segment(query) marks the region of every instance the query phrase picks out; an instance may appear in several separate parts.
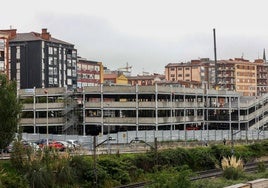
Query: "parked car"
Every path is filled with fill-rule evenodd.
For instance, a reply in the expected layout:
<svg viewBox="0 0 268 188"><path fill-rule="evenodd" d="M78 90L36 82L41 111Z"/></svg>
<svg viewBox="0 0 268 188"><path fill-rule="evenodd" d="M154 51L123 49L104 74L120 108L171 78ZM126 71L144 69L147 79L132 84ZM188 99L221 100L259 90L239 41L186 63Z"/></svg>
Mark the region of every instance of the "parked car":
<svg viewBox="0 0 268 188"><path fill-rule="evenodd" d="M47 139L40 139L39 141L38 139L35 143L41 148L42 148L48 144L46 143L52 141L50 138L47 142Z"/></svg>
<svg viewBox="0 0 268 188"><path fill-rule="evenodd" d="M81 143L77 140L67 140L67 143L71 144L71 146L72 144L74 148L77 149L81 147Z"/></svg>
<svg viewBox="0 0 268 188"><path fill-rule="evenodd" d="M66 149L70 150L74 150L76 148L74 146L66 141L56 141L63 144L65 148Z"/></svg>
<svg viewBox="0 0 268 188"><path fill-rule="evenodd" d="M66 150L66 146L65 148L64 144L60 143L62 142L56 141L49 141L49 146L47 146L51 149L54 149L59 151L63 151Z"/></svg>
<svg viewBox="0 0 268 188"><path fill-rule="evenodd" d="M22 140L20 141L24 148L26 149L30 147L35 151L36 151L41 148L35 143L30 142L25 140ZM15 141L12 141L4 150L4 152L11 153L13 150Z"/></svg>
<svg viewBox="0 0 268 188"><path fill-rule="evenodd" d="M14 141L12 141L4 150L5 153L11 153L13 150Z"/></svg>
<svg viewBox="0 0 268 188"><path fill-rule="evenodd" d="M27 147L31 147L34 151L38 151L40 149L39 145L38 145L34 142L29 142L29 141L24 145Z"/></svg>

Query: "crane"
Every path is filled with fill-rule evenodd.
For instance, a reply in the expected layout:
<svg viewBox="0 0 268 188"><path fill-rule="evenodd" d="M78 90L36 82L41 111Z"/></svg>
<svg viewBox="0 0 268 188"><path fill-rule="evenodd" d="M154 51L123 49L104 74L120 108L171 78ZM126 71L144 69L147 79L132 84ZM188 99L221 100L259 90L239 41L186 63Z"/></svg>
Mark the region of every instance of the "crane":
<svg viewBox="0 0 268 188"><path fill-rule="evenodd" d="M125 67L118 68L118 71L126 72L127 73L131 73L132 66L129 66L128 62L127 62Z"/></svg>

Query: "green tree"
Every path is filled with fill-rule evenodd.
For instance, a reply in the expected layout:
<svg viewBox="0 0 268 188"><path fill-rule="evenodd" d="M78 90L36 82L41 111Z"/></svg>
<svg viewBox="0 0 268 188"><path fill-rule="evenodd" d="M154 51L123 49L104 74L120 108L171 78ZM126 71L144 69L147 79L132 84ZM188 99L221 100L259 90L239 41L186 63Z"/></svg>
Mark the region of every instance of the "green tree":
<svg viewBox="0 0 268 188"><path fill-rule="evenodd" d="M17 94L16 83L15 81L9 81L6 76L7 75L1 74L0 75L0 126L0 148L3 149L14 139L15 133L17 130L17 126L19 118L18 115L20 114L22 106L17 98Z"/></svg>

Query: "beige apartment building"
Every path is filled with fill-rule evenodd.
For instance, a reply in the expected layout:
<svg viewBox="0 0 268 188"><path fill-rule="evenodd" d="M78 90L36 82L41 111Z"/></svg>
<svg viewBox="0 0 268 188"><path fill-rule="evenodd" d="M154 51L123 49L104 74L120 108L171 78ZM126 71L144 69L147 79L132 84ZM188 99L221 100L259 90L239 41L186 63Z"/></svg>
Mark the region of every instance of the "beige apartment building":
<svg viewBox="0 0 268 188"><path fill-rule="evenodd" d="M196 86L201 85L201 86L206 85L205 87L209 88L213 88L215 83L215 65L214 61L213 61L208 58L203 58L199 60L191 60L191 62L185 63L171 63L165 66L165 78L167 82L177 82L186 86L192 86L192 85ZM187 82L187 84L183 84L183 82Z"/></svg>
<svg viewBox="0 0 268 188"><path fill-rule="evenodd" d="M257 90L258 96L261 96L267 93L268 93L268 66L267 62L263 59L258 59L253 62L257 65Z"/></svg>
<svg viewBox="0 0 268 188"><path fill-rule="evenodd" d="M215 75L215 62L208 60L210 59L193 60L188 63L171 63L165 66L165 76L167 81L180 83L181 81L197 83L199 82L202 87L213 88L219 90L223 90L236 91L240 93L245 96L260 96L268 92L268 64L262 59L258 59L253 62L251 62L242 58L234 58L236 59L222 60L217 61L217 69ZM217 76L217 85L215 82L216 74Z"/></svg>
<svg viewBox="0 0 268 188"><path fill-rule="evenodd" d="M166 80L173 81L181 81L179 80L188 81L201 81L200 68L201 67L197 64L187 63L179 63L181 64L175 63L169 63L165 68L165 72Z"/></svg>
<svg viewBox="0 0 268 188"><path fill-rule="evenodd" d="M218 78L218 86L220 90L229 90L236 91L240 93L244 96L257 96L257 64L249 61L242 58L234 58L236 59L225 60L221 60L217 62L218 64L218 68L217 72Z"/></svg>

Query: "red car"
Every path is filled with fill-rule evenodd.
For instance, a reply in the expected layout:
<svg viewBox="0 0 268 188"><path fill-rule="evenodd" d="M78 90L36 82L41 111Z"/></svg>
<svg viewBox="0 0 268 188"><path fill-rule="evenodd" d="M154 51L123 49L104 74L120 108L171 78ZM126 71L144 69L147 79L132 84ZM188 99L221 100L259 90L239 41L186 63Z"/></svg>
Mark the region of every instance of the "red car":
<svg viewBox="0 0 268 188"><path fill-rule="evenodd" d="M57 141L49 141L49 148L58 150L59 151L64 151L66 149L64 145L64 144L61 143Z"/></svg>
<svg viewBox="0 0 268 188"><path fill-rule="evenodd" d="M60 151L64 151L66 148L63 144L57 141L49 140L48 142L48 146L50 149L54 149ZM46 139L42 139L38 144L40 148L48 147L47 146L47 141Z"/></svg>

